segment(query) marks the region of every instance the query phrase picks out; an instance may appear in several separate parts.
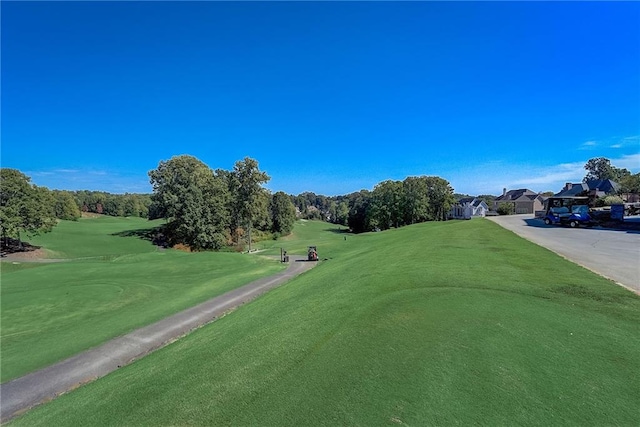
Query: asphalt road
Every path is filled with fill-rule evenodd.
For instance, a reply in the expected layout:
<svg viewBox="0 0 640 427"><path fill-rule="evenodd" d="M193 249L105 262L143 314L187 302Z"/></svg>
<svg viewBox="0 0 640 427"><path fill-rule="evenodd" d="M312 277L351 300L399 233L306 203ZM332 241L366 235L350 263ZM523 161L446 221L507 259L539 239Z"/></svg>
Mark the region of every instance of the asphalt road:
<svg viewBox="0 0 640 427"><path fill-rule="evenodd" d="M238 306L254 299L258 296L315 266L316 262L306 262L306 258L291 256L289 266L284 272L260 279L208 301L120 337L114 339L102 345L40 370L0 385L0 419L3 423L37 405L50 400L65 392L69 391L103 376L144 356L149 353L170 343L187 334L192 330L212 321Z"/></svg>
<svg viewBox="0 0 640 427"><path fill-rule="evenodd" d="M548 249L639 294L640 294L640 230L620 230L600 228L573 228L558 226L547 226L540 220L529 215L521 215L486 217L505 228L514 232L524 238Z"/></svg>

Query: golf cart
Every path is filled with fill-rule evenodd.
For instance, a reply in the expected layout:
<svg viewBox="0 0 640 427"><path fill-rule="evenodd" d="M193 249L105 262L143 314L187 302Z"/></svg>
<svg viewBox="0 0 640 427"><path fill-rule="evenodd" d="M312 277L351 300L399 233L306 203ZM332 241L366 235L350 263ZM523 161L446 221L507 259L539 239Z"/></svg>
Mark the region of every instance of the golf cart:
<svg viewBox="0 0 640 427"><path fill-rule="evenodd" d="M552 197L547 200L547 209L544 218L545 225L569 225L572 229L581 225L588 226L593 225L593 220L590 214L590 210L588 204L588 197Z"/></svg>

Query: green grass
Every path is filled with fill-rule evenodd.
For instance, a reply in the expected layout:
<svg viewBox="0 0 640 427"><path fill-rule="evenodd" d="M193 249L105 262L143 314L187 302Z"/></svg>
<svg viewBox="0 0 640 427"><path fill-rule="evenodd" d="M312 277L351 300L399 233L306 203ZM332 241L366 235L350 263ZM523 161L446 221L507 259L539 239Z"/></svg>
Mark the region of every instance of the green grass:
<svg viewBox="0 0 640 427"><path fill-rule="evenodd" d="M127 218L106 216L83 218L77 221L60 221L52 232L33 237L29 240L31 244L43 247L49 258L69 259L116 256L124 254L147 253L154 249L147 240L136 238L135 231L144 231L161 225L164 221L160 220L149 221L141 218L131 217ZM127 238L122 236L132 234Z"/></svg>
<svg viewBox="0 0 640 427"><path fill-rule="evenodd" d="M422 224L384 232L354 236L333 232L328 224L312 222L297 225L293 238L273 245L274 254L281 245L292 252L317 243L321 258L329 258L312 270L216 322L135 363L24 415L11 425L293 425L639 425L640 361L640 297L485 220Z"/></svg>
<svg viewBox="0 0 640 427"><path fill-rule="evenodd" d="M65 358L209 299L261 277L272 274L283 268L278 262L258 256L229 253L187 253L170 250L160 251L149 242L135 237L118 237L111 234L143 227L150 224L141 220L132 221L120 218L99 218L77 222L62 222L51 235L42 236L36 243L55 248L56 257L66 256L75 260L48 264L38 263L2 263L1 312L1 377L4 382Z"/></svg>

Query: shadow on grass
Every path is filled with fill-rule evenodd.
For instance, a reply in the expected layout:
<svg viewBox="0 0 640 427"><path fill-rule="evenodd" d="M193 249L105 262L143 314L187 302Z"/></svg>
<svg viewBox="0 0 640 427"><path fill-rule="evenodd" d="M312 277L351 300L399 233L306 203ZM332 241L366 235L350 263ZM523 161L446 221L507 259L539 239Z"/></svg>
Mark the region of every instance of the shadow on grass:
<svg viewBox="0 0 640 427"><path fill-rule="evenodd" d="M112 233L113 236L124 237L136 237L150 242L155 245L167 247L167 240L165 235L163 226L158 226L153 228L143 229L128 230L115 233Z"/></svg>
<svg viewBox="0 0 640 427"><path fill-rule="evenodd" d="M342 228L331 228L325 229L322 231L334 232L332 233L343 234L352 234L349 230L348 228L344 227Z"/></svg>
<svg viewBox="0 0 640 427"><path fill-rule="evenodd" d="M34 251L41 248L40 246L36 246L20 240L7 237L3 237L0 242L0 256L4 257L9 254L17 253L22 252L29 252Z"/></svg>

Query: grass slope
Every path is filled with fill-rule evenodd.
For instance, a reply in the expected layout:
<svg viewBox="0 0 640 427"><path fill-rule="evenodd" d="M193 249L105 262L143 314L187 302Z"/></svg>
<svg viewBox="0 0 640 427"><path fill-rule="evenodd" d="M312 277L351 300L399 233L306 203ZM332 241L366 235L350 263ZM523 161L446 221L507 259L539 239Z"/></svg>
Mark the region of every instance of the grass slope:
<svg viewBox="0 0 640 427"><path fill-rule="evenodd" d="M124 254L141 253L148 253L153 251L154 247L147 241L136 237L136 233L140 233L163 224L162 220L149 221L143 218L131 217L127 218L106 216L81 218L77 221L60 221L52 232L33 237L30 241L31 244L42 246L49 258L58 258L67 259L96 257L104 259Z"/></svg>
<svg viewBox="0 0 640 427"><path fill-rule="evenodd" d="M55 255L76 258L72 261L48 264L20 264L2 263L1 311L2 332L1 343L1 377L3 382L43 367L192 306L261 277L275 273L283 267L277 262L260 257L230 253L186 253L170 250L160 251L148 242L134 236L124 237L111 235L150 226L148 222L119 218L85 219L77 223L63 222L50 235L42 236L36 243L54 248Z"/></svg>
<svg viewBox="0 0 640 427"><path fill-rule="evenodd" d="M11 425L431 425L638 425L640 346L638 335L640 297L508 232L487 220L422 224L385 232L354 236L327 231L328 224L306 222L296 228L294 237L281 244L291 250L318 243L321 257L330 260L224 318L127 367L26 414Z"/></svg>

